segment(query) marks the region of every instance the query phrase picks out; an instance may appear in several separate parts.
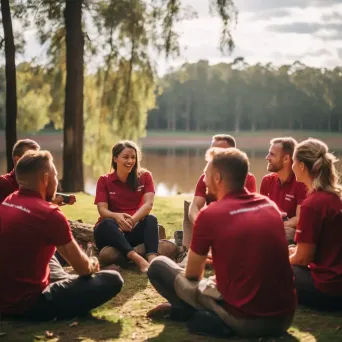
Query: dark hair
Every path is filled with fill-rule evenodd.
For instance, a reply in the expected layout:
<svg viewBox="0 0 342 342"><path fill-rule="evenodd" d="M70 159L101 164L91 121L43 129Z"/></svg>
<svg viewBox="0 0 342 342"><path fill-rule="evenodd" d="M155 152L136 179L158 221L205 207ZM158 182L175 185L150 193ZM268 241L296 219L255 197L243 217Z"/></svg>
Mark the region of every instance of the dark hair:
<svg viewBox="0 0 342 342"><path fill-rule="evenodd" d="M305 165L312 179L312 189L333 193L342 198L342 188L339 184L339 179L337 171L334 164L337 160L335 156L328 151L328 145L317 139L310 138L298 144L295 149L294 158Z"/></svg>
<svg viewBox="0 0 342 342"><path fill-rule="evenodd" d="M217 134L212 137L212 140L219 141L226 141L230 148L231 147L236 147L236 142L234 137L230 135L224 134Z"/></svg>
<svg viewBox="0 0 342 342"><path fill-rule="evenodd" d="M17 157L22 157L26 150L33 150L37 151L40 150L40 147L38 143L33 140L29 139L21 139L23 140L18 140L13 147L12 154L12 158Z"/></svg>
<svg viewBox="0 0 342 342"><path fill-rule="evenodd" d="M217 148L210 148L206 154L206 161L212 161L213 168L217 169L221 177L227 185L230 190L236 191L244 189L247 174L249 169L249 161L247 155L243 152L238 149L234 148L225 149Z"/></svg>
<svg viewBox="0 0 342 342"><path fill-rule="evenodd" d="M122 151L126 148L130 148L135 150L136 154L136 162L132 170L128 176L127 182L130 188L134 191L136 191L140 184L139 180L140 176L145 170L140 167L140 164L142 156L141 151L137 144L135 142L127 140L123 140L125 141L120 141L112 147L112 163L111 165L114 170L117 171L117 164L114 160L114 157L118 157Z"/></svg>
<svg viewBox="0 0 342 342"><path fill-rule="evenodd" d="M293 158L294 151L297 144L297 142L294 138L290 137L281 137L279 138L275 138L270 141L270 144L280 144L282 145L282 149L286 155L287 154L290 155L291 158Z"/></svg>
<svg viewBox="0 0 342 342"><path fill-rule="evenodd" d="M15 170L16 176L18 183L25 178L33 175L37 175L41 172L46 172L50 170L49 163L53 161L53 157L49 151L37 151L29 150L20 158L17 165Z"/></svg>

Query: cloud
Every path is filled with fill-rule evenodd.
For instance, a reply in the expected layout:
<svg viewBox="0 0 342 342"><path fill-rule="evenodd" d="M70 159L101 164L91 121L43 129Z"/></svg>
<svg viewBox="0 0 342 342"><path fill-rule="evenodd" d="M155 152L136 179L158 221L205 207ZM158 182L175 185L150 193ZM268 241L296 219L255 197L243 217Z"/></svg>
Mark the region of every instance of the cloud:
<svg viewBox="0 0 342 342"><path fill-rule="evenodd" d="M251 20L259 21L260 20L268 20L274 18L279 18L286 17L291 15L291 11L289 9L281 8L274 8L276 9L272 9L258 12L254 14L251 18Z"/></svg>
<svg viewBox="0 0 342 342"><path fill-rule="evenodd" d="M337 50L339 58L341 58L342 60L342 48L338 49Z"/></svg>
<svg viewBox="0 0 342 342"><path fill-rule="evenodd" d="M296 23L276 25L278 24L267 26L268 30L275 32L284 33L309 34L314 34L321 30L325 30L332 31L342 32L342 23L318 23L298 22L294 22Z"/></svg>

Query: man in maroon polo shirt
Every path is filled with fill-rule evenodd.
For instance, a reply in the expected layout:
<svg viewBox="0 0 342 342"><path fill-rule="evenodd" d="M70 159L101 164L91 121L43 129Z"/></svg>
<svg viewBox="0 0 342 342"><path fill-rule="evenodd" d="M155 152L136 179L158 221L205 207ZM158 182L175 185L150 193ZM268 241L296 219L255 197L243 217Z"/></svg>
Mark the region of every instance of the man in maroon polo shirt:
<svg viewBox="0 0 342 342"><path fill-rule="evenodd" d="M1 276L0 289L0 312L9 316L20 317L28 319L50 320L56 317L60 318L73 317L80 314L84 314L115 296L121 289L123 281L120 275L114 271L105 271L99 272L99 264L96 258L89 258L80 249L77 243L72 236L69 224L64 215L51 201L55 196L58 182L56 169L51 154L46 151L28 151L19 161L16 167L16 175L20 190L8 196L0 206L0 272ZM56 248L81 277L74 280L70 279L51 284L49 278L49 262L54 253Z"/></svg>
<svg viewBox="0 0 342 342"><path fill-rule="evenodd" d="M205 181L209 190L217 200L201 211L196 220L185 274L178 265L164 257L157 257L150 266L148 275L152 285L170 302L154 310L151 314L169 309L171 317L180 312L187 313L185 319L190 319L190 327L199 333L208 332L211 316L206 312L207 322L203 318L202 309L214 311L220 319L238 335L252 337L282 334L291 325L296 305L296 299L292 272L288 257L288 251L280 212L274 203L264 196L254 193L249 193L244 187L249 165L246 154L234 148L229 149L210 149L206 156L208 163L205 170ZM213 263L216 279L203 279L206 259L210 248L212 249ZM218 335L218 330L210 332ZM199 310L194 315L193 310Z"/></svg>
<svg viewBox="0 0 342 342"><path fill-rule="evenodd" d="M0 175L0 203L9 195L18 190L19 188L15 175L15 170L13 169L12 171L4 175ZM13 162L15 167L18 161L23 155L26 151L31 150L36 151L40 150L40 146L34 141L30 139L24 139L16 142L13 148L12 152L12 156Z"/></svg>
<svg viewBox="0 0 342 342"><path fill-rule="evenodd" d="M0 203L2 203L7 196L20 189L15 175L15 168L20 158L28 151L40 151L40 146L36 141L29 139L22 139L17 141L13 147L12 153L12 157L14 165L14 169L10 173L0 176ZM61 265L59 260L63 262L57 252L51 259L50 264L50 275L51 281L55 281L64 279L72 277L65 272ZM63 205L63 198L60 196L56 196L53 200L54 204ZM70 195L70 199L68 204L73 205L76 201L75 195Z"/></svg>
<svg viewBox="0 0 342 342"><path fill-rule="evenodd" d="M38 143L33 140L29 139L23 139L17 141L14 146L12 152L12 157L14 165L14 169L10 172L6 174L0 176L0 203L9 195L15 191L17 191L19 188L15 175L15 168L18 161L24 154L27 151L31 150L35 151L39 151L40 147ZM54 203L58 205L63 205L63 198L57 195L55 199L54 198ZM76 201L75 195L70 195L70 198L68 204L73 205Z"/></svg>
<svg viewBox="0 0 342 342"><path fill-rule="evenodd" d="M209 204L213 200L212 196L208 190L206 185L204 179L205 174L203 173L198 180L196 186L194 197L191 203L190 203L188 212L184 212L183 231L183 246L189 249L191 241L192 233L193 226L200 211L204 206ZM236 142L233 136L224 134L213 135L212 140L211 147L223 148L227 148L236 147ZM250 192L256 192L256 177L248 171L245 184L246 189ZM188 258L184 255L184 259L180 262L180 266L185 267ZM186 211L187 206L186 202L184 206Z"/></svg>
<svg viewBox="0 0 342 342"><path fill-rule="evenodd" d="M296 140L291 137L284 137L280 138L271 139L269 152L265 159L268 161L267 170L271 172L271 173L263 177L260 188L260 193L268 197L277 204L278 208L283 212L285 232L288 241L293 241L296 227L298 223L301 204L306 197L307 189L304 184L296 181L296 178L292 170L293 158L294 150L297 144Z"/></svg>

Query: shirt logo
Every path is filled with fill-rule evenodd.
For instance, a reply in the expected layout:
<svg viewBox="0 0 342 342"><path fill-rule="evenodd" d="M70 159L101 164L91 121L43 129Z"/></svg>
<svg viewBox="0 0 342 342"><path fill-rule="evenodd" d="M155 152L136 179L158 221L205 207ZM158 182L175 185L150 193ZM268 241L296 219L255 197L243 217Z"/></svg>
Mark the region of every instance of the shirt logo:
<svg viewBox="0 0 342 342"><path fill-rule="evenodd" d="M142 190L144 187L144 185L142 185L138 187L137 190L138 191L142 191Z"/></svg>
<svg viewBox="0 0 342 342"><path fill-rule="evenodd" d="M296 197L294 196L289 194L285 194L285 200L292 202L290 201Z"/></svg>
<svg viewBox="0 0 342 342"><path fill-rule="evenodd" d="M110 195L114 195L116 193L114 192L109 192Z"/></svg>
<svg viewBox="0 0 342 342"><path fill-rule="evenodd" d="M28 209L20 205L16 205L11 203L5 202L3 202L2 205L9 207L15 208L25 212L27 213L31 213L31 210Z"/></svg>

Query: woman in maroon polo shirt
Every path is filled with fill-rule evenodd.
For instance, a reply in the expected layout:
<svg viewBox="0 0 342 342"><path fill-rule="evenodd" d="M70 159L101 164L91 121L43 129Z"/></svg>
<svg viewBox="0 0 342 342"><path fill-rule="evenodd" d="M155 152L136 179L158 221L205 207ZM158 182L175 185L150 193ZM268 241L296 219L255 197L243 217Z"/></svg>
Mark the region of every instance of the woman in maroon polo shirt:
<svg viewBox="0 0 342 342"><path fill-rule="evenodd" d="M95 203L97 206L100 218L94 229L94 236L96 245L100 250L107 246L113 247L120 251L122 254L136 263L142 273L146 273L150 263L158 253L158 225L157 220L154 216L149 214L153 206L154 198L154 186L151 173L140 167L141 152L138 146L132 141L121 141L114 146L112 150L112 165L114 172L108 174L100 177L97 184ZM144 242L146 253L147 261L132 248Z"/></svg>
<svg viewBox="0 0 342 342"><path fill-rule="evenodd" d="M336 158L328 150L328 146L319 140L310 138L304 141L297 146L294 153L294 161L293 168L297 181L304 182L310 193L302 203L295 239L298 247L289 247L290 260L294 273L299 302L320 309L342 309L342 188L338 183L338 174L334 165Z"/></svg>

